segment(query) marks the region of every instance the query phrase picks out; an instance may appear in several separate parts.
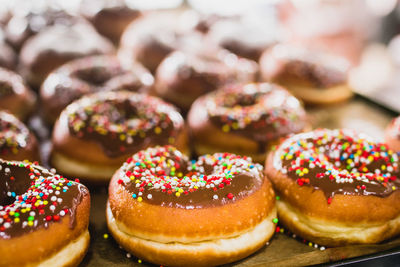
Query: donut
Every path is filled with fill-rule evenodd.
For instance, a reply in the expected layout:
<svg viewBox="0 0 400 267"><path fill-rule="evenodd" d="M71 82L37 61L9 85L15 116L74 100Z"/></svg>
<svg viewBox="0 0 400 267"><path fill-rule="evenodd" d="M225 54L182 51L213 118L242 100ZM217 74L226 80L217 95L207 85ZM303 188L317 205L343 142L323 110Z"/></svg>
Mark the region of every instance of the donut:
<svg viewBox="0 0 400 267"><path fill-rule="evenodd" d="M366 135L357 133L351 130L338 129L334 130L318 129L311 132L294 135L286 140L274 151L270 153L267 159L265 171L267 176L272 182L277 194L281 198L277 201L278 215L279 219L285 227L295 234L318 244L331 247L352 244L364 244L377 243L390 238L400 233L400 199L399 160L398 155L389 150L386 144L376 142Z"/></svg>
<svg viewBox="0 0 400 267"><path fill-rule="evenodd" d="M392 120L390 124L387 127L385 131L385 141L389 147L391 149L398 152L399 150L400 152L400 116Z"/></svg>
<svg viewBox="0 0 400 267"><path fill-rule="evenodd" d="M186 28L184 23L180 23L181 13L174 11L156 12L147 14L133 21L124 32L121 38L120 47L118 54L123 63L129 65L138 62L148 69L154 74L158 66L168 54L176 50L186 48L195 49L201 46L202 39L196 33L192 28Z"/></svg>
<svg viewBox="0 0 400 267"><path fill-rule="evenodd" d="M155 264L171 266L214 266L239 260L253 253L265 245L275 231L276 212L275 207L275 196L270 183L264 176L262 165L254 164L249 158L227 153L200 156L197 161L191 161L178 150L170 146L150 148L141 151L130 157L114 175L109 186L109 198L106 211L108 228L115 239L123 248L140 258Z"/></svg>
<svg viewBox="0 0 400 267"><path fill-rule="evenodd" d="M98 32L109 39L114 43L118 43L123 32L128 25L135 19L140 16L140 11L132 8L126 4L126 1L122 0L113 1L101 0L85 0L81 2L80 11L81 9L81 14L91 22Z"/></svg>
<svg viewBox="0 0 400 267"><path fill-rule="evenodd" d="M87 23L77 23L67 26L58 24L45 29L38 34L28 39L23 46L20 53L20 69L22 75L33 88L39 88L41 84L50 72L70 60L85 56L99 54L108 54L114 52L113 44L103 37L99 35L91 25Z"/></svg>
<svg viewBox="0 0 400 267"><path fill-rule="evenodd" d="M258 68L257 63L243 58L237 58L234 54L224 51L216 51L216 54L210 55L206 55L202 53L196 53L177 51L167 56L161 63L156 70L154 91L156 95L176 105L184 111L188 111L192 103L200 96L204 94L215 90L220 87L229 83L238 82L249 82L257 80Z"/></svg>
<svg viewBox="0 0 400 267"><path fill-rule="evenodd" d="M41 5L42 4L33 5L19 1L20 3L15 5L11 12L12 14L10 19L4 27L5 33L5 38L10 45L17 51L21 49L26 40L42 31L48 27L56 24L60 25L70 26L80 20L78 17L73 16L65 11L52 7L47 4ZM23 4L25 10L21 11L21 5Z"/></svg>
<svg viewBox="0 0 400 267"><path fill-rule="evenodd" d="M36 101L36 97L34 93L26 86L22 78L17 74L11 71L1 68L0 69L0 109L7 110L22 120L26 120L30 116L34 109Z"/></svg>
<svg viewBox="0 0 400 267"><path fill-rule="evenodd" d="M109 181L114 173L130 155L149 146L169 144L173 144L187 152L187 135L182 117L172 105L166 103L158 98L142 94L124 91L109 91L85 96L71 103L61 114L54 127L52 138L53 147L50 159L51 163L59 172L68 176L79 177L93 183Z"/></svg>
<svg viewBox="0 0 400 267"><path fill-rule="evenodd" d="M330 104L344 101L348 99L352 96L352 90L348 83L348 70L349 64L342 58L317 50L310 50L294 46L286 45L278 45L264 52L260 60L260 69L263 80L277 83L287 88L297 97L309 104Z"/></svg>
<svg viewBox="0 0 400 267"><path fill-rule="evenodd" d="M15 70L17 63L17 56L13 49L11 48L9 44L8 45L4 36L4 33L2 29L0 29L0 52L1 50L0 57L0 67L12 70Z"/></svg>
<svg viewBox="0 0 400 267"><path fill-rule="evenodd" d="M9 113L4 111L0 111L0 158L7 160L28 160L32 162L40 160L37 140L27 127L13 115Z"/></svg>
<svg viewBox="0 0 400 267"><path fill-rule="evenodd" d="M127 69L123 67L115 56L107 55L96 55L73 60L52 71L41 86L40 95L41 102L43 105L44 116L48 122L54 123L64 108L69 104L83 95L99 91L112 90L128 90L142 92L146 92L152 84L153 80L152 76L145 68L138 65L135 69Z"/></svg>
<svg viewBox="0 0 400 267"><path fill-rule="evenodd" d="M206 42L228 50L236 55L258 62L263 51L269 48L275 44L280 40L280 33L275 29L279 28L275 26L271 22L262 20L261 21L244 19L233 18L229 19L219 20L210 27L206 37Z"/></svg>
<svg viewBox="0 0 400 267"><path fill-rule="evenodd" d="M28 162L10 161L0 160L0 251L1 255L0 266L76 266L81 262L88 248L90 239L88 230L90 203L90 198L88 190L85 186L77 182L68 180L37 165Z"/></svg>
<svg viewBox="0 0 400 267"><path fill-rule="evenodd" d="M281 138L292 133L302 132L308 125L305 112L300 102L285 89L277 85L265 83L250 83L248 84L237 84L229 85L199 98L194 102L188 114L188 124L194 145L194 149L197 154L209 154L219 151L223 151L250 156L255 162L264 162L267 150Z"/></svg>

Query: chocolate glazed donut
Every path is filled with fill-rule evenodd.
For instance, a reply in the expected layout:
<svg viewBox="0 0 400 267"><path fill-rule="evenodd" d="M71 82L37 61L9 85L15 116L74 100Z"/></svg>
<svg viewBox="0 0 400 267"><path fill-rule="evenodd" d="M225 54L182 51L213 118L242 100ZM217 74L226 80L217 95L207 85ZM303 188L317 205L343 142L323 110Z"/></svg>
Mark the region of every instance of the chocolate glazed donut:
<svg viewBox="0 0 400 267"><path fill-rule="evenodd" d="M124 91L102 92L82 97L71 104L63 111L54 128L53 135L53 148L50 162L62 173L83 178L94 181L108 181L116 170L126 159L129 155L147 147L159 144L173 144L187 151L187 136L182 116L177 112L176 108L158 98L142 94Z"/></svg>
<svg viewBox="0 0 400 267"><path fill-rule="evenodd" d="M0 158L8 160L17 160L24 161L22 160L36 161L40 161L39 152L37 141L35 137L26 126L10 113L4 111L0 111Z"/></svg>
<svg viewBox="0 0 400 267"><path fill-rule="evenodd" d="M43 104L43 108L44 116L48 122L54 123L63 109L69 104L75 100L86 94L102 91L115 90L126 90L143 93L147 92L153 81L153 77L145 68L138 64L129 69L123 67L115 56L107 55L91 56L71 61L63 65L49 74L49 75L41 86L40 97Z"/></svg>
<svg viewBox="0 0 400 267"><path fill-rule="evenodd" d="M13 114L17 117L22 120L26 120L32 112L34 108L36 101L36 97L32 91L26 86L23 80L19 75L15 73L2 68L0 68L0 109L7 110Z"/></svg>
<svg viewBox="0 0 400 267"><path fill-rule="evenodd" d="M263 246L272 235L276 226L272 222L275 217L274 194L270 182L262 175L262 167L258 164L253 164L249 158L226 153L202 156L196 161L190 162L187 157L171 146L147 148L130 157L114 175L109 187L109 203L107 209L107 223L110 231L121 246L141 258L156 264L180 266L210 266L224 264L244 258Z"/></svg>
<svg viewBox="0 0 400 267"><path fill-rule="evenodd" d="M300 102L285 89L277 85L265 83L252 83L250 84L238 84L225 87L201 97L195 101L188 115L188 123L194 142L195 151L199 154L210 153L218 151L224 151L251 156L257 162L264 162L266 151L282 137L303 131L307 125L305 112Z"/></svg>
<svg viewBox="0 0 400 267"><path fill-rule="evenodd" d="M47 28L38 34L28 39L23 46L20 53L20 70L22 75L31 86L38 89L48 74L56 68L69 61L80 57L99 54L109 54L115 51L112 43L97 33L93 27L87 22L79 22L69 26L61 25L57 24Z"/></svg>
<svg viewBox="0 0 400 267"><path fill-rule="evenodd" d="M105 0L84 0L81 4L81 12L94 26L99 33L106 37L110 39L113 43L118 44L121 36L126 27L135 19L140 16L140 11L132 8L128 6L124 0L111 1Z"/></svg>
<svg viewBox="0 0 400 267"><path fill-rule="evenodd" d="M89 192L85 186L74 181L70 181L39 166L31 163L0 160L0 266L27 266L31 265L50 266L71 266L78 265L83 258L89 245L89 234L88 229L90 202Z"/></svg>
<svg viewBox="0 0 400 267"><path fill-rule="evenodd" d="M194 101L200 96L215 90L218 88L233 82L249 82L257 80L258 67L256 62L238 57L231 53L224 50L213 50L214 54L210 55L200 52L177 51L170 54L163 60L157 69L154 90L156 95L174 104L184 111L187 112Z"/></svg>
<svg viewBox="0 0 400 267"><path fill-rule="evenodd" d="M387 148L385 144L375 142L367 136L350 130L335 130L319 129L312 132L296 135L286 140L273 152L268 157L266 164L266 175L272 182L280 199L278 203L278 214L282 223L292 232L306 239L319 244L329 246L339 246L347 244L377 243L390 238L400 233L400 176L398 155Z"/></svg>
<svg viewBox="0 0 400 267"><path fill-rule="evenodd" d="M339 102L346 100L352 96L351 88L348 83L348 73L349 65L347 61L342 58L316 50L310 50L293 46L279 44L264 52L260 60L260 69L263 80L276 83L285 87L297 97L310 104L329 104Z"/></svg>

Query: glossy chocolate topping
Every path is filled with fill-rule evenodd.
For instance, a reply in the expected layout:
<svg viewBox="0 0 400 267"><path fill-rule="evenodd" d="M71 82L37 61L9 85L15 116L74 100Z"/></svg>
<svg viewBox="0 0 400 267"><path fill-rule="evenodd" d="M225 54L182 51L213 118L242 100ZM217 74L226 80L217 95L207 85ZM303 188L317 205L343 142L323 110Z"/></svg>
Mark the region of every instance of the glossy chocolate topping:
<svg viewBox="0 0 400 267"><path fill-rule="evenodd" d="M348 63L343 59L332 56L334 55L325 54L321 52L301 49L293 47L277 45L272 51L272 55L269 56L271 61L276 60L275 64L276 68L273 72L272 80L282 84L304 80L308 82L313 86L317 88L327 88L348 83L347 82Z"/></svg>
<svg viewBox="0 0 400 267"><path fill-rule="evenodd" d="M24 12L16 12L16 15L13 16L8 23L5 29L7 41L13 45L18 50L28 38L38 33L47 27L57 24L61 24L66 26L70 26L80 20L80 19L69 14L64 11L58 10L53 9L49 7L46 7L41 9L35 10L29 10L27 14L24 14Z"/></svg>
<svg viewBox="0 0 400 267"><path fill-rule="evenodd" d="M45 81L41 89L41 97L43 102L47 105L46 108L54 117L60 114L63 109L69 104L75 100L86 94L93 93L100 91L115 90L124 90L145 92L152 83L152 76L143 68L136 68L129 71L123 68L117 58L113 56L106 56L91 56L69 62L52 72Z"/></svg>
<svg viewBox="0 0 400 267"><path fill-rule="evenodd" d="M26 148L29 144L31 138L29 130L26 126L15 117L9 113L0 110L0 154L4 156L8 154L17 154L19 149Z"/></svg>
<svg viewBox="0 0 400 267"><path fill-rule="evenodd" d="M190 161L176 149L170 146L152 148L142 151L129 158L125 164L121 167L119 183L123 185L132 195L133 199L151 204L177 208L192 209L228 204L248 196L257 191L264 182L264 176L261 165L252 163L250 159L227 153L220 153L202 156L196 161Z"/></svg>
<svg viewBox="0 0 400 267"><path fill-rule="evenodd" d="M31 232L61 220L69 214L70 220L70 228L74 227L75 217L75 212L82 199L88 192L87 188L81 184L66 179L58 175L54 174L39 166L28 163L6 161L0 160L0 238L7 239L20 236Z"/></svg>
<svg viewBox="0 0 400 267"><path fill-rule="evenodd" d="M136 152L147 147L152 144L169 144L174 143L178 135L183 130L183 118L172 105L168 104L157 98L146 95L123 91L117 92L102 92L84 97L70 104L65 111L68 118L68 126L71 134L79 138L82 138L96 142L103 148L106 155L110 157L117 157L124 154Z"/></svg>
<svg viewBox="0 0 400 267"><path fill-rule="evenodd" d="M292 133L297 133L303 130L306 125L305 112L300 102L286 90L278 86L266 83L253 83L255 84L237 85L228 86L210 94L206 95L203 99L205 108L206 108L211 121L214 124L225 132L230 132L244 136L254 140L260 143L260 149L265 149L268 142Z"/></svg>
<svg viewBox="0 0 400 267"><path fill-rule="evenodd" d="M372 195L380 197L385 197L389 195L400 187L400 172L398 166L399 159L397 155L387 148L385 144L375 142L367 136L361 135L349 130L315 130L315 131L294 136L285 141L279 148L275 154L274 159L274 167L292 179L296 181L299 186L311 186L318 190L323 190L329 204L335 194L352 195Z"/></svg>

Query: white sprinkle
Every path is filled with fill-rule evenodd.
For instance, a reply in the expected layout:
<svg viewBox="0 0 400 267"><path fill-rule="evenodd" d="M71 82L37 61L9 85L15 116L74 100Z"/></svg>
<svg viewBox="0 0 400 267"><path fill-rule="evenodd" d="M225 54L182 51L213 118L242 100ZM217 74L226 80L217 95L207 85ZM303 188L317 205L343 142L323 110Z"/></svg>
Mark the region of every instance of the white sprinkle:
<svg viewBox="0 0 400 267"><path fill-rule="evenodd" d="M148 199L152 199L152 195L150 194L148 194L147 197Z"/></svg>
<svg viewBox="0 0 400 267"><path fill-rule="evenodd" d="M321 246L320 249L321 251L325 250L325 247Z"/></svg>
<svg viewBox="0 0 400 267"><path fill-rule="evenodd" d="M131 258L131 254L129 253L127 253L126 256L127 258Z"/></svg>
<svg viewBox="0 0 400 267"><path fill-rule="evenodd" d="M213 195L213 199L216 200L219 198L218 195Z"/></svg>
<svg viewBox="0 0 400 267"><path fill-rule="evenodd" d="M56 207L53 205L52 205L49 207L51 211L54 211Z"/></svg>

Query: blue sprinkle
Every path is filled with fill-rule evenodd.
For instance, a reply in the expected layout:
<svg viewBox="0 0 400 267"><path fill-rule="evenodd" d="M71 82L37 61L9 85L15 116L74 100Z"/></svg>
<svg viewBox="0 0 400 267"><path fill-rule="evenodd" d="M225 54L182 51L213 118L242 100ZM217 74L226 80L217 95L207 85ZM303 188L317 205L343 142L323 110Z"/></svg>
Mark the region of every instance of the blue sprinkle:
<svg viewBox="0 0 400 267"><path fill-rule="evenodd" d="M140 166L140 162L136 162L135 164L136 166Z"/></svg>
<svg viewBox="0 0 400 267"><path fill-rule="evenodd" d="M12 197L15 197L17 195L15 194L17 193L13 192L11 193Z"/></svg>
<svg viewBox="0 0 400 267"><path fill-rule="evenodd" d="M135 198L138 196L136 194L132 194L132 197Z"/></svg>
<svg viewBox="0 0 400 267"><path fill-rule="evenodd" d="M251 165L248 167L253 168L254 168L254 165Z"/></svg>

